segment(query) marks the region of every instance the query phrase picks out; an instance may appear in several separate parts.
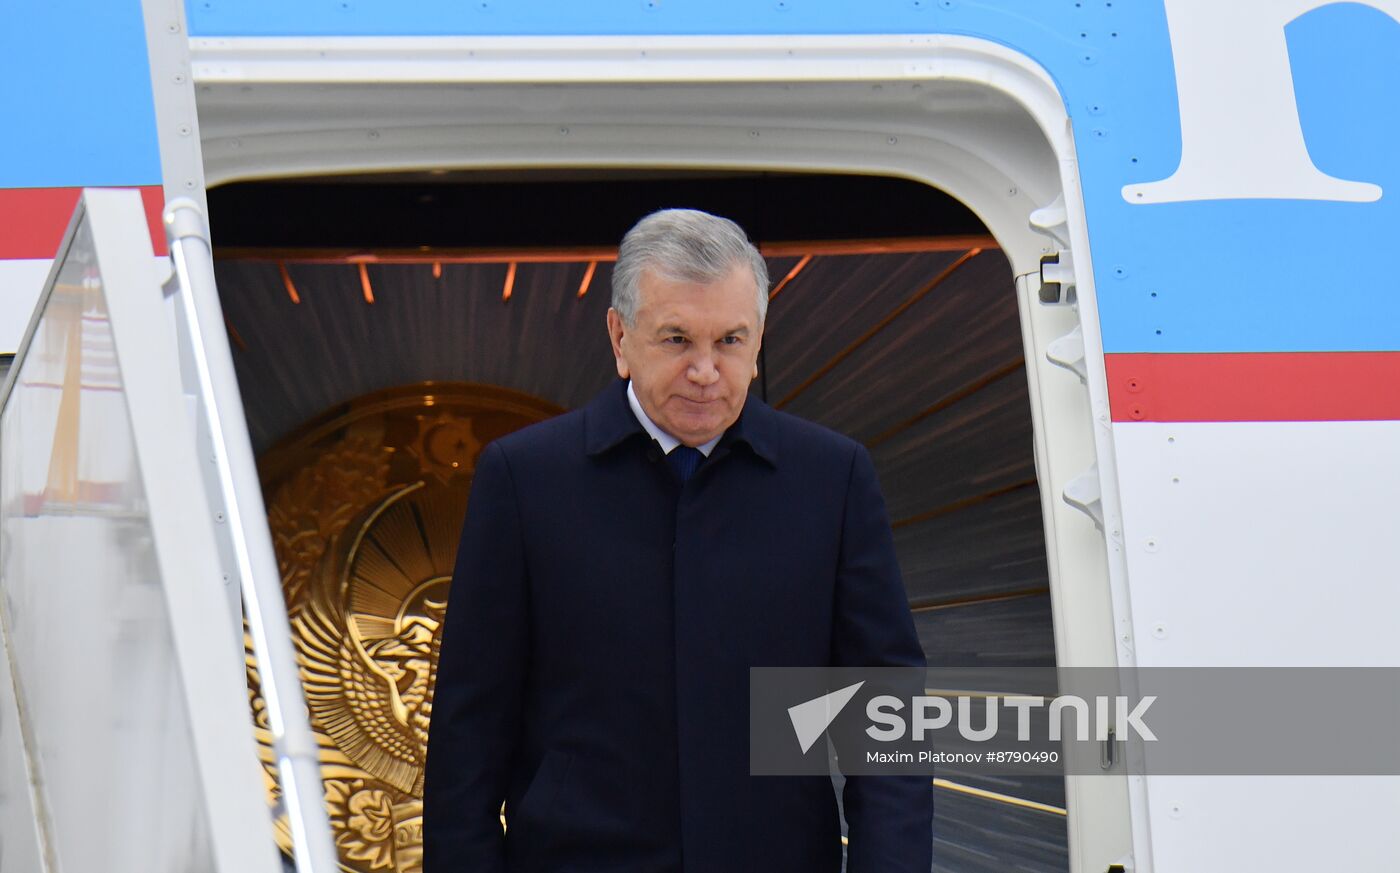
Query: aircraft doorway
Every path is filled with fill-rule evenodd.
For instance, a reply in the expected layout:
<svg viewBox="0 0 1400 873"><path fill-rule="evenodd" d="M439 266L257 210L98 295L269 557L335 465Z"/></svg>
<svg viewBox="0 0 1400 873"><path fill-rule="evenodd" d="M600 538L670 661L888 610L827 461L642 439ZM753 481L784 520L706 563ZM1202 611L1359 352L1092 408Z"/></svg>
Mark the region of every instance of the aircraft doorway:
<svg viewBox="0 0 1400 873"><path fill-rule="evenodd" d="M911 604L930 664L1053 666L1056 661L1044 530L1019 312L1011 267L994 238L962 204L928 186L890 178L766 173L539 171L533 172L389 174L230 186L210 192L219 285L299 649L310 676L307 691L327 767L327 791L344 862L355 869L373 860L413 869L420 771L392 760L375 742L369 712L398 693L419 728L427 723L426 679L474 454L492 437L585 402L614 376L603 324L616 239L640 214L671 204L707 209L739 220L768 257L773 288L755 392L772 405L848 433L871 449L882 482ZM950 769L935 782L939 868L1067 870L1064 782L1055 778L995 780ZM392 827L366 830L354 810L373 802ZM347 685L342 667L375 664ZM329 216L314 228L296 219L308 213Z"/></svg>

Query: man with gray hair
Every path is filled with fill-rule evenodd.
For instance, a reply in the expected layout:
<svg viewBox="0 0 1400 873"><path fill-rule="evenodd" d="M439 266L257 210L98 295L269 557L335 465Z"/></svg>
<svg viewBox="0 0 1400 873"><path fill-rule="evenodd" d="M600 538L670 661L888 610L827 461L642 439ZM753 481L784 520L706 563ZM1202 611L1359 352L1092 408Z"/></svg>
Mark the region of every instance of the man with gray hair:
<svg viewBox="0 0 1400 873"><path fill-rule="evenodd" d="M836 873L843 863L836 796L826 776L750 776L748 707L750 667L924 666L872 462L865 447L835 432L773 409L747 391L757 369L768 299L767 267L761 255L734 222L695 210L664 210L645 217L622 239L606 324L619 378L585 407L497 439L478 458L443 629L424 786L424 873L730 873ZM927 873L931 866L932 792L927 777L849 776L842 789L849 834L848 873Z"/></svg>

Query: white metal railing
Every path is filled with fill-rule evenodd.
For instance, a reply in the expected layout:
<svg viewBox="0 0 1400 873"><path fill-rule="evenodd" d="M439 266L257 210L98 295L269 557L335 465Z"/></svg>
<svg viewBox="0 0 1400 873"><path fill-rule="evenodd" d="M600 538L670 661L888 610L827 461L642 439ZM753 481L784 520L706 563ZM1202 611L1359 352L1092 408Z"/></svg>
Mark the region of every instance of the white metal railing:
<svg viewBox="0 0 1400 873"><path fill-rule="evenodd" d="M207 222L196 201L181 197L168 203L163 214L175 272L166 290L175 295L180 352L188 387L197 399L196 424L197 438L223 554L232 561L234 603L241 590L264 698L298 873L334 873L338 868L323 796L318 746L309 724L277 563L216 285ZM239 658L241 664L241 622L235 608Z"/></svg>
<svg viewBox="0 0 1400 873"><path fill-rule="evenodd" d="M279 771L301 873L329 873L336 868L287 622L246 433L228 435L243 424L200 218L190 234L184 206L173 205L176 275L163 296L140 196L129 190L87 190L83 194L0 396L0 795L0 870L225 871L272 873L280 866L253 737L240 634L234 634L224 574L243 584L276 740ZM218 471L205 485L205 460Z"/></svg>

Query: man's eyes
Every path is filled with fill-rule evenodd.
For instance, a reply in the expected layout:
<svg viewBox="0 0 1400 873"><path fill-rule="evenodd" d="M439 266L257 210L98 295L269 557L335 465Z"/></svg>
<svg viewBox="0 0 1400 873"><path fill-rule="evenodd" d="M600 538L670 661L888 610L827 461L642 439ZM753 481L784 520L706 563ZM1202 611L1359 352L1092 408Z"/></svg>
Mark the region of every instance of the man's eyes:
<svg viewBox="0 0 1400 873"><path fill-rule="evenodd" d="M663 342L677 345L689 342L687 337L680 335L672 335L663 339ZM720 342L725 345L736 345L743 341L741 337L734 335L729 335L721 339Z"/></svg>

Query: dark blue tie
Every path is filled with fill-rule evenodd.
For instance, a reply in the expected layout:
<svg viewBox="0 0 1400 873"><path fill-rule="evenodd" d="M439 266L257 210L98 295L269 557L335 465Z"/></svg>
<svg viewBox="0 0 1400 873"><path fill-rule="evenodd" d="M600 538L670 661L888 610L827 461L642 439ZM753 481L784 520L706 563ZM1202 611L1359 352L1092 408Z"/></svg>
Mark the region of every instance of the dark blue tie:
<svg viewBox="0 0 1400 873"><path fill-rule="evenodd" d="M682 483L686 482L695 471L704 456L699 449L683 445L679 445L666 455L667 461Z"/></svg>

